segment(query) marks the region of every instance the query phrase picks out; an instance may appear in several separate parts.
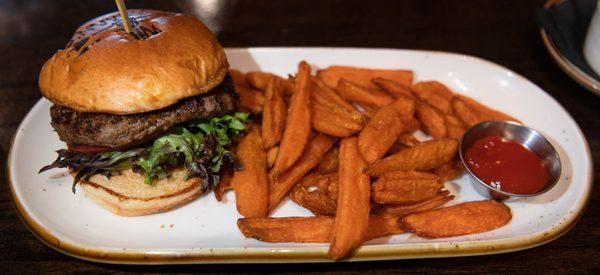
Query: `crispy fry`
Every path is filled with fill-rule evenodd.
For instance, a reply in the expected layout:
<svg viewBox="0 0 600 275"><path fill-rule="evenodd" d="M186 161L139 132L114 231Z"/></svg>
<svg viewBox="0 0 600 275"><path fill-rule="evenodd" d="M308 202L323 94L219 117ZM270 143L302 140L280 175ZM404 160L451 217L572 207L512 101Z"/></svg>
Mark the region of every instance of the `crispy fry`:
<svg viewBox="0 0 600 275"><path fill-rule="evenodd" d="M314 167L320 161L322 157L331 147L335 143L336 139L326 135L318 134L309 141L303 154L293 167L276 179L271 180L269 199L269 210L272 210L277 207L282 199L306 173Z"/></svg>
<svg viewBox="0 0 600 275"><path fill-rule="evenodd" d="M265 103L262 116L262 136L264 148L269 149L278 144L281 139L286 122L286 105L283 96L283 89L282 82L272 77L267 85L267 89L265 95Z"/></svg>
<svg viewBox="0 0 600 275"><path fill-rule="evenodd" d="M393 155L377 161L373 163L366 169L366 173L373 176L380 176L386 173L403 170L411 170L411 169L423 171L429 170L439 166L444 163L452 159L456 153L458 145L458 141L454 139L441 139L439 140L435 140L423 142L413 147L405 149Z"/></svg>
<svg viewBox="0 0 600 275"><path fill-rule="evenodd" d="M238 144L236 150L236 154L243 167L241 171L235 171L233 177L231 184L236 195L236 201L238 212L245 217L263 217L267 215L268 211L268 206L269 184L266 171L266 155L262 145L262 139L260 135L260 131L255 126L249 132Z"/></svg>
<svg viewBox="0 0 600 275"><path fill-rule="evenodd" d="M369 224L370 200L370 180L369 176L361 172L366 167L366 163L362 158L358 152L358 142L357 138L346 138L341 140L339 157L340 161L339 166L338 197L333 237L329 249L328 256L334 260L338 260L347 256L363 243L367 238Z"/></svg>
<svg viewBox="0 0 600 275"><path fill-rule="evenodd" d="M396 141L388 151L385 156L389 156L394 154L409 147L397 141Z"/></svg>
<svg viewBox="0 0 600 275"><path fill-rule="evenodd" d="M440 166L433 169L432 172L436 174L446 181L453 180L460 177L463 173L464 171L464 167L459 159L455 159L445 163Z"/></svg>
<svg viewBox="0 0 600 275"><path fill-rule="evenodd" d="M380 215L371 215L369 218L369 228L367 234L367 240L369 240L389 235L405 233L406 231L402 226L398 216L394 215L386 214Z"/></svg>
<svg viewBox="0 0 600 275"><path fill-rule="evenodd" d="M371 82L384 91L393 96L397 98L404 96L410 98L414 100L417 99L411 89L411 87L395 81L393 80L378 77L371 79Z"/></svg>
<svg viewBox="0 0 600 275"><path fill-rule="evenodd" d="M318 132L338 137L348 137L358 132L364 126L360 123L358 123L351 118L343 115L337 114L330 109L318 104L312 104L311 112L311 123L313 128Z"/></svg>
<svg viewBox="0 0 600 275"><path fill-rule="evenodd" d="M423 81L415 83L412 87L413 92L421 99L425 99L434 94L439 95L446 99L451 100L455 94L443 84L437 81Z"/></svg>
<svg viewBox="0 0 600 275"><path fill-rule="evenodd" d="M451 103L454 93L443 84L439 82L435 81L426 81L424 82L419 82L412 86L414 93L422 100L426 102L439 111L443 114L449 114L452 110Z"/></svg>
<svg viewBox="0 0 600 275"><path fill-rule="evenodd" d="M439 139L446 136L447 131L444 118L441 113L434 108L428 104L424 102L419 102L416 106L415 115L420 122L425 132L435 139Z"/></svg>
<svg viewBox="0 0 600 275"><path fill-rule="evenodd" d="M293 92L293 82L289 79L285 79L281 77L271 73L256 71L246 73L246 79L249 86L261 91L266 91L269 81L273 78L277 80L282 85L284 94L287 96L291 95Z"/></svg>
<svg viewBox="0 0 600 275"><path fill-rule="evenodd" d="M311 103L325 109L329 112L335 113L335 114L349 118L357 123L364 124L367 120L366 116L362 113L356 110L351 104L349 108L339 104L330 98L324 93L320 93L317 89L313 89L311 93Z"/></svg>
<svg viewBox="0 0 600 275"><path fill-rule="evenodd" d="M421 129L421 124L419 120L415 117L414 116L409 119L404 121L406 132L413 132Z"/></svg>
<svg viewBox="0 0 600 275"><path fill-rule="evenodd" d="M240 86L246 88L250 88L250 86L246 78L245 74L238 70L234 69L229 69L229 74L231 77L233 82L236 86Z"/></svg>
<svg viewBox="0 0 600 275"><path fill-rule="evenodd" d="M295 217L273 218L247 218L239 219L237 223L240 230L243 235L248 238L253 238L261 241L274 243L279 242L312 243L327 243L331 241L335 221L333 217L321 216L315 217ZM367 240L373 239L389 235L407 232L401 226L398 216L390 215L371 215L369 218L369 227L366 236Z"/></svg>
<svg viewBox="0 0 600 275"><path fill-rule="evenodd" d="M511 212L509 208L503 204L493 200L480 201L468 202L453 206L412 214L403 218L403 222L407 229L415 233L419 236L429 238L437 238L450 237L483 232L492 230L504 225L511 220Z"/></svg>
<svg viewBox="0 0 600 275"><path fill-rule="evenodd" d="M273 147L267 151L267 166L269 169L273 166L277 155L279 150L279 146L275 146Z"/></svg>
<svg viewBox="0 0 600 275"><path fill-rule="evenodd" d="M286 171L301 157L309 138L311 127L310 94L310 66L303 61L298 64L298 72L295 79L294 93L291 99L287 117L286 126L280 144L279 149L272 173L275 178Z"/></svg>
<svg viewBox="0 0 600 275"><path fill-rule="evenodd" d="M339 158L339 148L338 146L334 146L324 155L322 159L317 165L315 168L315 171L322 174L326 174L330 173L335 172L338 170Z"/></svg>
<svg viewBox="0 0 600 275"><path fill-rule="evenodd" d="M398 137L397 142L408 147L413 147L421 143L416 137L414 137L412 133L406 133L402 134Z"/></svg>
<svg viewBox="0 0 600 275"><path fill-rule="evenodd" d="M446 136L450 138L460 139L466 130L466 127L456 116L446 114L444 118L445 118L447 132Z"/></svg>
<svg viewBox="0 0 600 275"><path fill-rule="evenodd" d="M373 89L377 88L371 81L371 79L379 77L389 79L400 83L404 85L411 85L413 80L413 72L409 70L397 70L371 69L354 67L344 66L329 66L331 67L317 71L317 77L330 87L336 87L340 78L344 78L348 79L360 85Z"/></svg>
<svg viewBox="0 0 600 275"><path fill-rule="evenodd" d="M253 71L246 74L246 78L249 84L254 88L261 91L266 91L268 85L271 79L275 78L278 79L282 79L282 78L274 74L265 72L257 71Z"/></svg>
<svg viewBox="0 0 600 275"><path fill-rule="evenodd" d="M444 185L441 179L434 175L434 179L410 178L398 179L382 176L372 185L372 196L374 201L381 204L403 204L414 203L428 200L436 196L440 190L444 187Z"/></svg>
<svg viewBox="0 0 600 275"><path fill-rule="evenodd" d="M357 104L362 111L365 116L370 119L374 117L375 113L379 110L379 107L365 104Z"/></svg>
<svg viewBox="0 0 600 275"><path fill-rule="evenodd" d="M312 78L313 83L311 92L311 96L317 97L323 101L329 102L336 105L348 111L356 111L352 104L340 96L336 91L325 84L320 80L316 78ZM315 100L319 100L316 97Z"/></svg>
<svg viewBox="0 0 600 275"><path fill-rule="evenodd" d="M461 101L471 110L476 114L481 121L496 120L503 120L512 121L516 122L521 123L519 120L502 112L492 109L484 105L469 97L462 95L455 95Z"/></svg>
<svg viewBox="0 0 600 275"><path fill-rule="evenodd" d="M290 193L290 198L299 205L311 211L316 215L322 215L335 216L337 201L328 196L327 187L334 181L337 182L338 173L334 173L326 175L318 175L313 173L304 177L300 183L296 185ZM311 188L315 188L315 190L310 190Z"/></svg>
<svg viewBox="0 0 600 275"><path fill-rule="evenodd" d="M413 116L414 110L414 101L406 97L402 97L390 104L379 109L375 116L371 119L360 133L358 139L359 153L369 164L383 157L396 141L401 133L405 131L405 127L403 121Z"/></svg>
<svg viewBox="0 0 600 275"><path fill-rule="evenodd" d="M247 110L253 113L261 113L263 108L264 100L264 94L258 90L254 90L238 86L236 90L240 96L240 108Z"/></svg>
<svg viewBox="0 0 600 275"><path fill-rule="evenodd" d="M403 205L397 204L388 204L381 207L377 209L376 213L385 213L402 216L429 210L434 209L445 204L450 201L455 197L450 195L448 191L444 191L437 194L434 198L415 204L407 204Z"/></svg>
<svg viewBox="0 0 600 275"><path fill-rule="evenodd" d="M471 109L464 104L464 102L457 97L452 101L453 110L456 115L463 123L469 127L470 127L482 121Z"/></svg>
<svg viewBox="0 0 600 275"><path fill-rule="evenodd" d="M367 104L369 105L382 106L388 105L394 101L393 97L386 94L378 91L374 89L364 87L354 83L349 80L343 78L338 81L337 90L341 97L349 101L352 101Z"/></svg>
<svg viewBox="0 0 600 275"><path fill-rule="evenodd" d="M325 216L319 216L317 217L295 217L273 218L252 218L238 219L238 227L243 235L248 238L253 238L261 241L274 243L281 242L312 243L326 243L331 240L332 230L334 226L334 218Z"/></svg>
<svg viewBox="0 0 600 275"><path fill-rule="evenodd" d="M438 176L435 174L427 172L424 172L412 170L403 170L401 171L395 171L384 174L380 177L387 179L388 180L405 180L410 179L431 180L437 180Z"/></svg>
<svg viewBox="0 0 600 275"><path fill-rule="evenodd" d="M219 181L217 185L214 189L214 194L217 201L221 201L223 196L225 192L232 189L232 185L233 171L232 171L228 169L223 169L220 174L220 176Z"/></svg>

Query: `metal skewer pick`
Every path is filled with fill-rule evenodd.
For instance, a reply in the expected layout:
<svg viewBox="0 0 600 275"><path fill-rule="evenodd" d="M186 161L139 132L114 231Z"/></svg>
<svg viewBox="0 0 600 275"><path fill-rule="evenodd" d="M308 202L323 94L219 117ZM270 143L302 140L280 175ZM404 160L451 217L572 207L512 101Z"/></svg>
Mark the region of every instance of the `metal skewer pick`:
<svg viewBox="0 0 600 275"><path fill-rule="evenodd" d="M125 4L123 0L115 0L117 6L121 17L122 19L122 24L124 28L127 33L131 33L133 32L133 28L130 20L128 16L127 10Z"/></svg>

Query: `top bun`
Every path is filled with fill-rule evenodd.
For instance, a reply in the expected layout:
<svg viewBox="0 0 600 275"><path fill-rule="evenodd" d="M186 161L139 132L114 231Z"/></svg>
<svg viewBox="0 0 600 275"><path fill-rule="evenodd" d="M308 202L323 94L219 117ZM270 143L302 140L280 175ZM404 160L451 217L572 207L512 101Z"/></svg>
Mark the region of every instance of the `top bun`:
<svg viewBox="0 0 600 275"><path fill-rule="evenodd" d="M229 66L223 49L212 32L198 19L185 15L152 10L129 10L129 15L135 30L130 34L126 33L121 24L121 19L117 11L94 19L79 27L65 49L60 50L45 63L40 74L39 85L43 95L55 103L83 112L118 114L122 115L147 112L167 107L182 99L207 92L222 82Z"/></svg>

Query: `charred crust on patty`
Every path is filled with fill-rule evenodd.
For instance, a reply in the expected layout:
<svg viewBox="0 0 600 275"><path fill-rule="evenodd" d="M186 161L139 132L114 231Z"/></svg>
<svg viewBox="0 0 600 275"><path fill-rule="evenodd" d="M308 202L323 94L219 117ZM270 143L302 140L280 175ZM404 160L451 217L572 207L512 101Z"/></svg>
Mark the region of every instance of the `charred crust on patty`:
<svg viewBox="0 0 600 275"><path fill-rule="evenodd" d="M238 96L233 87L231 77L227 77L224 81L208 93L195 96L185 99L165 109L144 113L128 115L116 115L101 113L85 113L76 111L67 107L54 104L51 108L52 125L62 141L70 144L106 147L113 149L126 148L144 143L163 134L176 125L194 119L204 119L224 115L235 111Z"/></svg>

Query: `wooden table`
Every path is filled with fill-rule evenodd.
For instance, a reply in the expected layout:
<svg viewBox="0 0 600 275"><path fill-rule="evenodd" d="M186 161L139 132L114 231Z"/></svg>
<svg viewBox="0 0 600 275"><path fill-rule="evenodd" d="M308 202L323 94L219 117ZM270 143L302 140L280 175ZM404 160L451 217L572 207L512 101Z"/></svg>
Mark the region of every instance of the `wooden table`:
<svg viewBox="0 0 600 275"><path fill-rule="evenodd" d="M225 47L272 46L322 46L399 48L444 51L467 54L483 58L507 67L533 81L562 104L580 125L589 142L594 159L600 160L600 98L586 91L565 75L552 61L542 44L534 17L544 0L479 1L475 0L437 1L431 0L395 1L224 1L211 25L219 30L218 37ZM600 165L596 161L594 187L587 212L575 227L560 239L540 247L508 254L473 257L356 263L284 265L134 266L122 266L90 263L66 256L47 247L29 232L19 219L11 204L6 185L0 186L0 259L3 271L56 271L100 272L105 271L239 271L243 272L284 271L345 271L359 273L366 271L433 272L552 272L561 273L600 271L600 181ZM5 160L10 139L22 118L40 97L37 80L41 65L58 49L65 45L75 28L90 18L115 10L112 1L30 1L0 1L0 152ZM193 6L183 1L128 1L129 8L150 8L176 11L189 8ZM202 9L205 17L215 12L209 8L215 1L197 1L196 9ZM5 182L4 166L1 168L0 177Z"/></svg>

